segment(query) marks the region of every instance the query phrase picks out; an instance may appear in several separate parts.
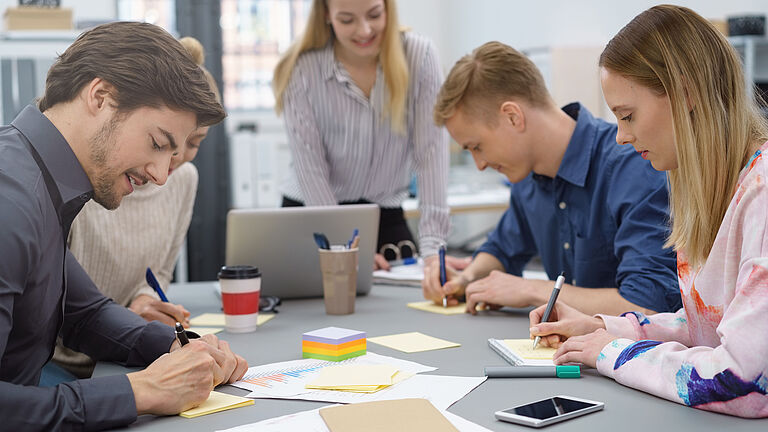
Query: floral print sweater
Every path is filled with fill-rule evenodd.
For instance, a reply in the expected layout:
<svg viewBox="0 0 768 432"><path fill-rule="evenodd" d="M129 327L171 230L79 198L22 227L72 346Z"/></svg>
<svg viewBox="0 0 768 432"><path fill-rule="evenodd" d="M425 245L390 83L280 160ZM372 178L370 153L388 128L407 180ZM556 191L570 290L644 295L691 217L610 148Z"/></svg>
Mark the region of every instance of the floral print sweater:
<svg viewBox="0 0 768 432"><path fill-rule="evenodd" d="M597 366L600 373L628 386L692 407L743 417L768 417L768 185L768 160L763 156L768 150L767 142L754 155L740 174L737 187L706 262L697 268L690 268L683 251L679 252L677 268L683 308L674 313L663 313L647 316L633 311L617 317L600 315L610 333L620 337L604 347L598 357Z"/></svg>

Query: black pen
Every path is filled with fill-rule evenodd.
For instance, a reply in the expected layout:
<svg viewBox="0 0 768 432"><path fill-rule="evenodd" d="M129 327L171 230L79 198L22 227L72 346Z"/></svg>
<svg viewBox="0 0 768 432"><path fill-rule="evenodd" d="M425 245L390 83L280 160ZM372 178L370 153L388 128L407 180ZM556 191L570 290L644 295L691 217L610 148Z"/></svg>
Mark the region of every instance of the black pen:
<svg viewBox="0 0 768 432"><path fill-rule="evenodd" d="M564 276L564 272L561 272L557 279L546 308L543 316L541 322L547 322L558 296L565 279ZM533 345L534 350L537 346L541 337L536 335Z"/></svg>
<svg viewBox="0 0 768 432"><path fill-rule="evenodd" d="M176 336L179 341L181 346L183 347L185 345L189 343L189 340L186 332L181 323L177 322L176 322L175 326L175 330Z"/></svg>

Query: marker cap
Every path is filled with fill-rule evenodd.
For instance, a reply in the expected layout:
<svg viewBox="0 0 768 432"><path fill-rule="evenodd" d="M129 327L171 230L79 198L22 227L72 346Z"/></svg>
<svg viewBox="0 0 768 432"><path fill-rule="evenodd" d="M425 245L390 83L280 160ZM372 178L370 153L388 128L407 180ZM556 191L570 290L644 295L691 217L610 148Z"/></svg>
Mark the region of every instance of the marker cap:
<svg viewBox="0 0 768 432"><path fill-rule="evenodd" d="M556 376L559 378L580 378L580 367L577 365L564 365L562 366L556 366Z"/></svg>

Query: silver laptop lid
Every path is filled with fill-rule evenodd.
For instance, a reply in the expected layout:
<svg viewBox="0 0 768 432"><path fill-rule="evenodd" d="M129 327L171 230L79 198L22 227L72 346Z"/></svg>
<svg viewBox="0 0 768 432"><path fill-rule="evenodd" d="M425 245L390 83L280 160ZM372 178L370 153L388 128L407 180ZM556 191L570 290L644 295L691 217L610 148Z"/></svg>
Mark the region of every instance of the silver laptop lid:
<svg viewBox="0 0 768 432"><path fill-rule="evenodd" d="M356 227L360 234L357 294L367 294L371 288L375 249L377 242L379 219L379 207L373 204L316 207L298 207L230 210L227 217L226 238L226 265L252 265L258 267L262 274L262 295L275 295L282 298L322 297L323 292L317 247L313 237L313 232L323 232L332 244L346 244Z"/></svg>

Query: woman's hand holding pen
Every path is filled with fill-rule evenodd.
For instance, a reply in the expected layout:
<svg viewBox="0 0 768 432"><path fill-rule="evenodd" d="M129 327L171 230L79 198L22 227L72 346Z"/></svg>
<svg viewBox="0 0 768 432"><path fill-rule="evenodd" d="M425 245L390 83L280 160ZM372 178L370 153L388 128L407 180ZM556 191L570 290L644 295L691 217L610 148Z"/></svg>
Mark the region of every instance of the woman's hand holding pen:
<svg viewBox="0 0 768 432"><path fill-rule="evenodd" d="M593 317L583 313L569 306L562 301L554 304L549 318L548 322L541 322L544 313L547 305L545 304L531 311L529 315L531 337L540 336L541 338L539 345L552 347L556 348L561 346L563 342L572 337L583 335L605 328L603 320L598 317Z"/></svg>
<svg viewBox="0 0 768 432"><path fill-rule="evenodd" d="M185 328L189 328L189 322L190 312L186 310L183 306L162 301L149 295L142 294L135 297L128 308L147 321L158 321L168 325L173 326L176 322L180 322Z"/></svg>

